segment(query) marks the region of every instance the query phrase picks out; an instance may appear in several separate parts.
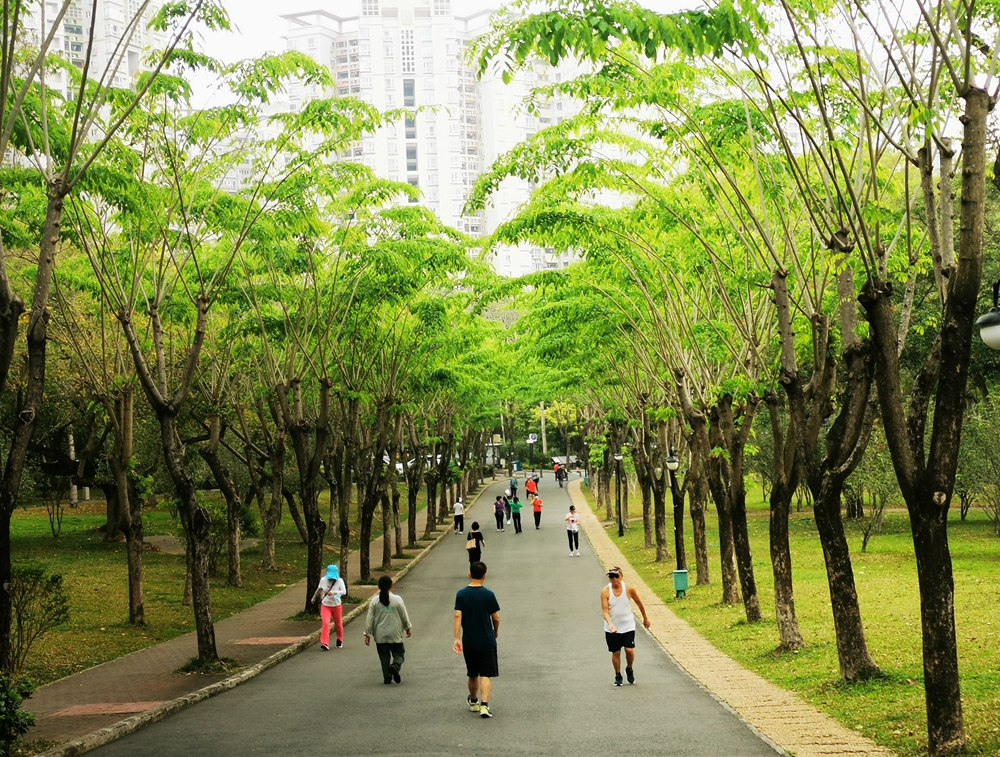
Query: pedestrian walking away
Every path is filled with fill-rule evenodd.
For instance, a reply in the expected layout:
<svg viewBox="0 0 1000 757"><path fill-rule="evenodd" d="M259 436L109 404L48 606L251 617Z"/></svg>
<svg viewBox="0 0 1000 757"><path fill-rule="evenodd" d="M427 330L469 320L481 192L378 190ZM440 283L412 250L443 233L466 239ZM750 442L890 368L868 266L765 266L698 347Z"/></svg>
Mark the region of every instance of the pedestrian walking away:
<svg viewBox="0 0 1000 757"><path fill-rule="evenodd" d="M619 687L623 684L621 672L621 649L625 650L626 663L625 674L629 684L635 684L633 667L635 655L635 635L636 627L635 618L630 602L635 602L641 613L644 627L648 629L651 625L639 594L632 588L627 587L623 580L623 572L619 566L611 566L607 572L610 583L602 589L601 600L607 646L612 655L612 661L615 672L614 686Z"/></svg>
<svg viewBox="0 0 1000 757"><path fill-rule="evenodd" d="M475 562L470 567L470 584L457 593L455 603L453 650L464 657L467 670L468 686L467 704L470 710L479 713L482 718L492 718L490 702L492 679L499 676L497 642L500 624L499 605L495 594L483 586L488 568L481 562Z"/></svg>
<svg viewBox="0 0 1000 757"><path fill-rule="evenodd" d="M402 598L390 591L393 584L392 578L386 574L378 579L379 594L372 598L369 604L364 634L364 639L367 647L374 638L381 665L384 684L401 683L400 671L405 659L405 649L403 641L403 633L408 639L412 634L412 626Z"/></svg>
<svg viewBox="0 0 1000 757"><path fill-rule="evenodd" d="M512 522L511 518L512 512L510 502L512 496L511 489L506 489L503 498L503 502L506 521L506 524L510 524Z"/></svg>
<svg viewBox="0 0 1000 757"><path fill-rule="evenodd" d="M518 479L514 476L512 476L509 482L509 488L511 495L511 499L517 496L518 483Z"/></svg>
<svg viewBox="0 0 1000 757"><path fill-rule="evenodd" d="M511 510L515 533L518 534L522 532L521 517L520 511L521 511L522 504L516 495L513 495L511 502Z"/></svg>
<svg viewBox="0 0 1000 757"><path fill-rule="evenodd" d="M485 539L483 535L479 530L479 524L477 520L471 523L471 531L467 538L466 547L470 564L480 561L482 556L482 550L485 546Z"/></svg>
<svg viewBox="0 0 1000 757"><path fill-rule="evenodd" d="M580 516L576 511L575 506L570 505L568 514L564 517L567 524L567 532L570 556L579 556L579 528Z"/></svg>
<svg viewBox="0 0 1000 757"><path fill-rule="evenodd" d="M495 511L496 529L499 533L504 530L505 508L502 496L498 494L494 504Z"/></svg>
<svg viewBox="0 0 1000 757"><path fill-rule="evenodd" d="M319 603L322 625L320 640L322 651L329 651L330 624L332 620L336 629L336 648L342 648L344 636L343 632L342 609L341 597L347 594L345 582L339 577L339 569L337 565L329 565L326 574L321 580L312 598L313 605Z"/></svg>
<svg viewBox="0 0 1000 757"><path fill-rule="evenodd" d="M464 504L462 498L458 498L453 507L454 513L454 529L455 533L464 533Z"/></svg>
<svg viewBox="0 0 1000 757"><path fill-rule="evenodd" d="M554 465L554 476L560 488L562 488L562 467L557 461Z"/></svg>
<svg viewBox="0 0 1000 757"><path fill-rule="evenodd" d="M534 520L536 530L540 529L540 524L543 504L542 499L536 496L532 500Z"/></svg>

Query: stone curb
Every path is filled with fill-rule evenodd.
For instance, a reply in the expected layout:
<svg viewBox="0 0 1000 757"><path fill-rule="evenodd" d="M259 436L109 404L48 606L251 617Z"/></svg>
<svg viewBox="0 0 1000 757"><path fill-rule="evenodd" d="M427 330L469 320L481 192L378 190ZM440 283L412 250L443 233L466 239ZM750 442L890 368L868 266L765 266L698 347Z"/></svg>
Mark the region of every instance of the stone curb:
<svg viewBox="0 0 1000 757"><path fill-rule="evenodd" d="M156 722L218 694L232 689L304 650L318 641L321 631L317 630L295 643L277 652L265 659L225 679L156 707L62 744L39 754L34 757L72 757L88 752L125 736L145 726ZM401 579L450 533L451 529L445 528L440 534L405 566L394 574L394 582ZM367 602L362 602L342 619L345 625L367 611ZM490 484L485 484L473 496L467 509L471 508Z"/></svg>

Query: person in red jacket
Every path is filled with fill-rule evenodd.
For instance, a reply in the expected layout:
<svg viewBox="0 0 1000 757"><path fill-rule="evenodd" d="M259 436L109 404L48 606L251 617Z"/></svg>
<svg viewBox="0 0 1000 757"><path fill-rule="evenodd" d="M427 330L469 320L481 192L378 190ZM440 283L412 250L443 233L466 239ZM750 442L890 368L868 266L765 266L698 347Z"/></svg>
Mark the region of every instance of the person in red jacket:
<svg viewBox="0 0 1000 757"><path fill-rule="evenodd" d="M537 531L540 527L540 522L543 503L541 498L536 495L532 501L534 518L536 529Z"/></svg>
<svg viewBox="0 0 1000 757"><path fill-rule="evenodd" d="M527 493L529 501L535 496L537 495L537 482L534 477L528 477L526 478L525 489Z"/></svg>

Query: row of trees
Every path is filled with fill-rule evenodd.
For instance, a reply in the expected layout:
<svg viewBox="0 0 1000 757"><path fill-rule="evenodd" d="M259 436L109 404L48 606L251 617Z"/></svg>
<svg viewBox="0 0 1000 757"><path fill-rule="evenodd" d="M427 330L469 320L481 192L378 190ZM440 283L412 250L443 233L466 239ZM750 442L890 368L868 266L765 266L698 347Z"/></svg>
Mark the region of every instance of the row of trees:
<svg viewBox="0 0 1000 757"><path fill-rule="evenodd" d="M370 580L372 519L381 506L387 535L395 525L395 546L387 542L382 565L402 549L400 479L405 476L410 544L414 543L418 492L424 487L432 513L443 518L452 498L476 483L492 423L491 362L499 327L469 309L475 288L492 275L474 256L475 245L416 204L414 187L378 178L367 168L341 159L363 135L404 117L348 98L316 99L294 113L268 114L273 97L292 80L332 92L331 72L295 52L226 66L195 50L194 30L228 26L222 4L206 1L164 4L152 24L170 36L168 49L153 54L150 70L129 89L111 87L115 70L94 73L65 66L48 48L52 38L31 38L21 23L30 3L5 3L0 108L3 201L0 213L0 394L7 436L0 494L0 586L10 577L10 517L20 498L25 469L66 476L106 492L109 537L122 533L127 543L130 621L144 624L142 577L143 504L159 479L167 483L185 532L200 665L217 661L209 585L209 513L199 502L195 470L204 465L227 502L229 542L228 582L240 585L239 520L245 504L257 504L263 527L263 568L274 568L274 530L282 507L288 506L308 547L308 586L320 580L327 535L339 535L342 575L346 577L352 522L359 521L362 581ZM193 110L188 74L210 70L226 94L224 106ZM0 589L0 662L10 659L10 597ZM143 2L127 28L134 33L148 8ZM67 454L70 428L80 436L75 456ZM58 73L70 80L69 88L50 87ZM320 509L320 490L329 490L329 512Z"/></svg>
<svg viewBox="0 0 1000 757"><path fill-rule="evenodd" d="M793 650L805 644L796 619L788 529L789 508L797 490L808 486L825 557L842 680L856 683L882 674L866 643L842 515L844 485L861 462L877 420L890 455L899 493L909 512L920 588L929 751L934 756L964 747L947 516L955 488L984 250L988 118L997 97L995 71L997 26L991 10L969 3L877 3L843 0L828 4L719 2L706 9L663 17L628 3L568 0L537 14L526 4L506 13L476 47L478 64L513 71L540 56L553 63L572 57L592 62L585 75L536 89L534 102L571 94L581 103L578 114L542 131L498 160L478 184L470 204L481 208L501 181L514 176L540 183L530 202L495 234L499 243L527 242L584 253L585 262L562 273L539 275L518 328L530 334L535 354L561 367L589 419L590 463L608 481L613 456L628 446L648 514L651 505L658 558L666 560L665 505L670 479L663 461L673 446L686 451L687 469L671 496L690 500L699 584L708 580L703 518L709 500L719 513L722 601L743 603L748 623L762 619L748 535L745 482L755 417L769 427L770 550L780 650ZM568 356L559 348L568 337L588 349Z"/></svg>

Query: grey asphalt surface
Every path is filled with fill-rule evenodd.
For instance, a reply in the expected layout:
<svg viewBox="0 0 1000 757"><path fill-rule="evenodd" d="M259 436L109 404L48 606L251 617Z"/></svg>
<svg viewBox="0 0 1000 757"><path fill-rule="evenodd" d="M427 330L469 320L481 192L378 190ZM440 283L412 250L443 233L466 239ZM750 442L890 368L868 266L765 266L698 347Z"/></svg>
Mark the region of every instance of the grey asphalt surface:
<svg viewBox="0 0 1000 757"><path fill-rule="evenodd" d="M345 649L323 652L316 645L243 685L92 752L96 755L203 755L215 757L260 754L292 756L321 754L394 755L676 755L686 757L752 757L778 754L737 717L679 669L657 643L644 632L637 633L636 685L614 688L611 661L604 642L599 593L608 579L586 539L581 539L581 557L569 557L563 518L570 500L549 476L541 484L544 507L541 530L535 531L529 506L523 508L524 533L496 532L490 504L503 485L495 484L465 518L479 521L487 543L482 557L489 569L486 585L495 591L502 611L499 644L500 676L493 681L492 719L486 720L467 710L464 663L451 649L454 593L468 582L464 538L451 535L395 587L406 603L415 632L407 642L401 685L384 685L375 648L363 645L363 618L345 627Z"/></svg>

